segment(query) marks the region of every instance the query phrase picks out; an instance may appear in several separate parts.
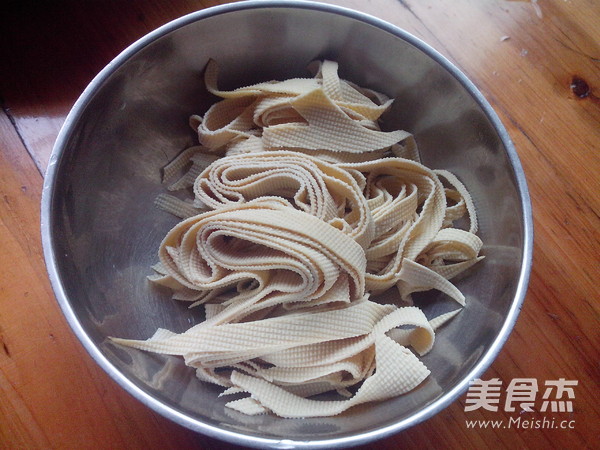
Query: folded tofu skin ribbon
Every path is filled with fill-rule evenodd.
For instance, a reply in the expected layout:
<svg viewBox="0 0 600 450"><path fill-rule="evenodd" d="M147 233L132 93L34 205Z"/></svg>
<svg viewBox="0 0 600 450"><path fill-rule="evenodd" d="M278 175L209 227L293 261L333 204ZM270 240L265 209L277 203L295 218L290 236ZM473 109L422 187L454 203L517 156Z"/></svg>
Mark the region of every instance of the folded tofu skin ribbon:
<svg viewBox="0 0 600 450"><path fill-rule="evenodd" d="M418 358L432 349L436 329L457 314L465 304L465 297L450 280L482 259L474 204L465 186L450 171L432 170L421 164L414 136L404 130L381 131L380 118L393 102L384 95L339 78L336 61L317 61L310 64L311 77L264 82L231 90L218 89L218 65L211 59L205 70L206 88L219 99L202 115L192 115L189 123L198 134L198 145L185 149L163 169L165 192L156 197L156 206L182 219L162 240L151 282L171 288L174 299L205 309L205 320L180 334L159 328L149 340L111 338L114 343L151 352L181 356L202 381L221 385L229 399L225 407L250 415L267 413L286 418L335 416L358 404L390 398L416 389L431 373ZM456 310L430 319L412 301L412 293L434 289L443 292L458 303ZM390 289L396 290L396 304L375 301ZM323 401L313 396L332 391L336 394ZM463 228L454 227L459 218Z"/></svg>

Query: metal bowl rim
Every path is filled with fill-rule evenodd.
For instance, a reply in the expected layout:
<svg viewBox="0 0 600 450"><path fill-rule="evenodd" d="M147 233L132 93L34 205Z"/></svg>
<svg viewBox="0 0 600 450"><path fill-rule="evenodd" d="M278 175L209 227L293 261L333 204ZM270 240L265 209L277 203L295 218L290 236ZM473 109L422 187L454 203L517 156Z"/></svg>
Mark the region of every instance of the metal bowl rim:
<svg viewBox="0 0 600 450"><path fill-rule="evenodd" d="M336 448L359 445L389 436L431 417L454 402L468 387L471 381L479 377L491 364L506 341L515 324L526 294L532 264L533 244L533 223L531 203L525 175L516 150L508 133L496 113L483 95L462 71L432 47L399 27L368 14L343 7L303 0L249 0L211 7L185 15L169 22L144 36L126 48L95 76L72 107L58 135L50 157L44 180L41 204L41 234L44 257L49 278L59 305L71 328L89 354L108 375L130 394L147 406L173 421L194 431L236 444L260 448L267 446L274 448ZM80 115L106 80L112 74L132 56L156 40L186 25L214 16L247 9L265 9L270 8L309 9L343 16L372 25L394 35L416 47L438 63L462 84L479 105L495 129L504 146L513 170L523 215L523 250L521 267L515 297L498 334L478 363L461 382L434 402L413 415L392 425L370 431L341 438L308 441L262 438L256 436L228 431L199 421L162 403L144 391L125 376L103 355L84 330L68 300L56 262L56 250L53 243L52 205L61 159Z"/></svg>

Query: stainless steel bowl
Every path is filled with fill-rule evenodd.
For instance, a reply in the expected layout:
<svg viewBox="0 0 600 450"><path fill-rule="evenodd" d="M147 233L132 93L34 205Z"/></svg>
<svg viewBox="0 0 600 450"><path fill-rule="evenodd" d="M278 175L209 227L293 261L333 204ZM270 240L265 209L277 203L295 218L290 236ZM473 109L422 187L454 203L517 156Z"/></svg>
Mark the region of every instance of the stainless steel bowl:
<svg viewBox="0 0 600 450"><path fill-rule="evenodd" d="M47 268L57 299L72 329L97 363L127 391L149 407L180 424L207 435L246 446L326 448L356 445L388 436L428 418L450 404L489 366L512 330L525 294L532 257L532 226L531 207L523 171L508 134L487 101L465 75L429 46L397 27L361 13L324 4L295 1L251 1L210 8L173 21L137 41L111 62L89 85L71 111L57 139L45 179L42 206L42 235ZM261 80L303 75L308 62L321 57L339 61L342 77L393 96L396 102L386 118L386 127L407 129L416 135L424 162L431 167L450 169L469 187L477 207L486 260L457 283L467 298L467 309L439 332L433 351L423 359L433 374L414 392L382 402L358 406L337 417L300 420L282 419L269 415L249 417L224 409L225 398L216 398L221 389L199 382L180 359L119 348L106 341L108 336L146 338L159 327L181 332L201 320L196 312L168 299L169 293L148 285L145 278L156 259L157 245L176 220L152 206L155 196L161 192L160 167L195 140L187 124L190 113L202 113L211 101L200 78L208 58L216 58L222 70L221 86L233 87ZM441 295L429 293L421 304L429 316L449 308L450 302Z"/></svg>

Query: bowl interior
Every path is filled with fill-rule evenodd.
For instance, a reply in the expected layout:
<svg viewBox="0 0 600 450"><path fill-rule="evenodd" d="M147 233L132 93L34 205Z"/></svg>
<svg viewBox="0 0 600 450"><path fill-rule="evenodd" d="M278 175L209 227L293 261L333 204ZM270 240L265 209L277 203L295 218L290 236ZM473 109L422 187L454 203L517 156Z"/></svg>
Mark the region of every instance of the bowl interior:
<svg viewBox="0 0 600 450"><path fill-rule="evenodd" d="M198 13L140 43L104 73L86 93L54 153L58 158L53 175L49 222L52 256L65 297L58 296L89 340L87 347L112 375L136 386L137 395L151 406L186 425L203 432L250 445L257 442L240 440L240 435L276 441L286 439L298 441L344 439L404 423L408 426L423 409L439 403L480 363L497 338L514 303L523 262L524 242L522 199L505 143L477 98L460 79L408 37L378 26L377 22L331 8L279 7L228 8ZM163 191L160 169L183 149L196 142L187 120L192 113L203 113L215 99L204 90L202 73L209 57L219 61L221 87L235 87L258 81L308 75L305 68L311 60L327 58L340 62L340 76L395 97L394 105L385 117L384 128L402 128L415 133L425 165L452 170L469 188L477 208L486 259L455 283L466 296L468 307L438 333L433 351L422 359L433 373L418 389L404 396L377 403L358 406L338 417L301 420L282 419L268 415L249 417L224 408L227 398L216 398L221 388L199 382L180 359L120 348L109 343L107 337L147 338L160 326L180 333L202 319L198 311L170 299L169 292L150 285L145 279L156 260L159 242L178 220L153 206L154 198ZM458 306L436 292L420 295L418 302L429 318Z"/></svg>

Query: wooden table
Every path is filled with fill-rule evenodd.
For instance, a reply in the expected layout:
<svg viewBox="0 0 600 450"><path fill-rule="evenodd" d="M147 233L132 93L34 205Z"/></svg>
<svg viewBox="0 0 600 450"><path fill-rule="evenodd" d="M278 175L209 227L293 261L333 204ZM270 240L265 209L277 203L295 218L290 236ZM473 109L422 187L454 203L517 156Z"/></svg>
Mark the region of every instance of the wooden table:
<svg viewBox="0 0 600 450"><path fill-rule="evenodd" d="M466 395L430 420L379 443L382 448L503 448L524 447L597 448L600 428L599 364L600 174L600 4L595 0L484 1L478 0L338 0L329 2L361 10L400 26L438 49L472 79L495 108L514 141L526 173L533 203L535 232L534 263L528 293L516 327L498 357L481 379L500 378L506 387L515 378L536 379L540 386L536 412L526 413L482 410L465 412ZM74 2L3 2L2 11L0 90L3 105L0 114L0 417L0 448L227 448L231 447L191 432L155 414L125 392L94 363L71 332L56 303L46 275L40 242L39 213L42 179L56 135L74 101L97 72L130 43L155 28L188 12L226 2L215 0L155 0ZM544 382L559 379L577 380L572 413L542 413L539 408ZM529 420L554 419L555 430L543 424L495 429L478 424L469 429L467 420L514 421L519 417Z"/></svg>

